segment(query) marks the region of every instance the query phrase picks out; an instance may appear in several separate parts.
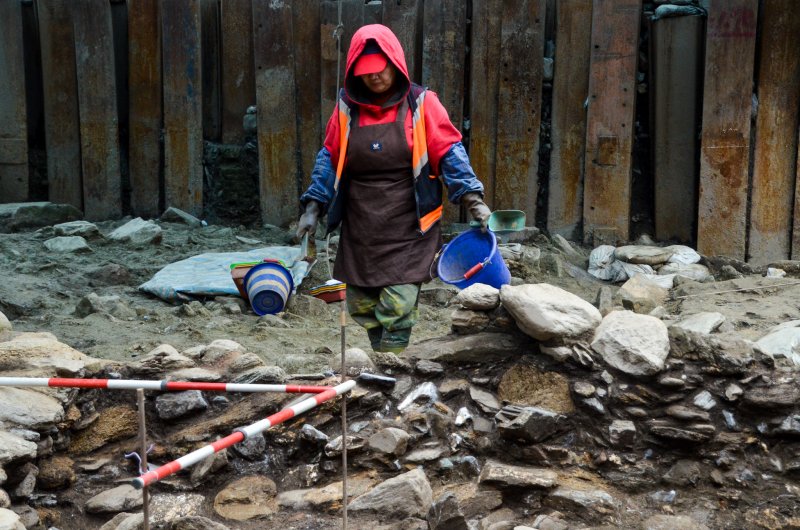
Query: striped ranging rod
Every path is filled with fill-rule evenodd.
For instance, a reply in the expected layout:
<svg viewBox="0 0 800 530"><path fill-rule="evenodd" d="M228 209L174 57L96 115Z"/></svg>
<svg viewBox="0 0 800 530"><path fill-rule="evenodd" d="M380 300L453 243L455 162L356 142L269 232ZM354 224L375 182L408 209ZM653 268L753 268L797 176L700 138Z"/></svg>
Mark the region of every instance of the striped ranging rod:
<svg viewBox="0 0 800 530"><path fill-rule="evenodd" d="M140 489L190 466L195 464L218 452L281 423L286 421L346 392L350 391L356 384L356 380L350 380L333 387L328 387L325 391L282 410L268 417L248 426L238 429L228 436L194 451L184 456L146 473L132 480L132 486Z"/></svg>
<svg viewBox="0 0 800 530"><path fill-rule="evenodd" d="M320 394L333 387L327 386L314 386L267 384L226 383L210 382L190 382L158 380L87 379L75 378L37 378L15 377L0 377L0 386L29 387L54 387L111 389L120 390L134 390L138 389L162 391L178 391L193 390L227 392L260 392L303 393Z"/></svg>

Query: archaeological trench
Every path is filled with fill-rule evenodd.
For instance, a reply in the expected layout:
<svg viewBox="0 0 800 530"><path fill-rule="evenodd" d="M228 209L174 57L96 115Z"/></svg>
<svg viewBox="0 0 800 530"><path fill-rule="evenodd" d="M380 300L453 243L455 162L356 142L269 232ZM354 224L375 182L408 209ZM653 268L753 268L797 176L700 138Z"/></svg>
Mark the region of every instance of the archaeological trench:
<svg viewBox="0 0 800 530"><path fill-rule="evenodd" d="M365 333L348 319L346 363L341 367L338 308L308 295L309 288L327 280L325 248L320 241L318 259L282 314L257 317L238 296L208 297L172 305L137 289L164 265L196 254L292 244L290 231L206 225L184 214L125 226L138 220L90 223L60 205L37 203L1 211L0 376L336 385L343 375L357 384L346 396L348 527L357 529L436 530L721 529L800 528L800 386L797 381L800 356L800 261L759 266L695 253L687 247L663 246L644 238L626 247L590 249L528 227L501 248L513 280L499 291L479 283L461 292L437 280L426 285L421 298L421 320L408 350L399 355L371 352ZM0 529L143 529L143 492L130 484L139 473L139 421L135 391L2 386L0 398ZM149 526L166 529L330 529L342 527L342 398L336 398L147 487ZM211 443L308 396L275 393L165 392L144 392L150 469Z"/></svg>

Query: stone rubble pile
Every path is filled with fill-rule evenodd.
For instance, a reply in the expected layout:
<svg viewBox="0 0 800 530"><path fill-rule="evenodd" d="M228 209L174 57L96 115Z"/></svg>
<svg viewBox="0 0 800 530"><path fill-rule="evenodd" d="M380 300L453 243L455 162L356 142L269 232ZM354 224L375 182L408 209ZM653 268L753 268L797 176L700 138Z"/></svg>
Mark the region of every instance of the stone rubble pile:
<svg viewBox="0 0 800 530"><path fill-rule="evenodd" d="M478 284L461 291L453 300L452 334L416 343L400 356L348 350L343 368L337 355L324 356L328 368L357 377L358 385L348 398L349 432L341 433L336 401L223 452L153 487L151 512L162 528L236 528L245 521L277 521L290 516L334 529L341 504L341 456L346 439L350 462L348 480L349 510L357 528L494 530L622 528L746 528L748 521L772 521L766 529L798 525L800 486L800 386L798 379L797 321L786 322L756 342L737 336L720 313L708 312L673 318L663 308L676 289L656 285L637 273L614 294L600 290L596 306L554 285L521 283L497 289ZM140 528L142 494L124 481L138 474L136 461L123 456L136 450L137 416L132 395L68 389L0 387L0 528L71 528L60 514L71 507L106 530ZM129 363L103 361L81 354L47 333L16 333L0 313L0 373L4 376L125 378L278 383L301 380L279 365L270 365L232 340L219 340L182 351L165 343ZM154 443L150 464L163 464L280 409L295 397L272 394L235 395L190 391L148 395L149 433ZM616 262L643 264L635 249L620 247L614 251ZM338 379L325 370L302 377L331 385ZM648 260L664 269L671 258L648 251ZM87 300L87 304L113 311L114 301ZM771 500L768 505L751 501L756 493Z"/></svg>

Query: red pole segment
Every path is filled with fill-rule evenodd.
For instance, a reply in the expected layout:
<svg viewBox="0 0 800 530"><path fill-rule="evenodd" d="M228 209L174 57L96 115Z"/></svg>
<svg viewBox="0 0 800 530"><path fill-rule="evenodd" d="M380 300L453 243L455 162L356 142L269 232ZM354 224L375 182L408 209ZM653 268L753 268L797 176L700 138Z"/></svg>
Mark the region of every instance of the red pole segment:
<svg viewBox="0 0 800 530"><path fill-rule="evenodd" d="M133 486L140 489L190 466L195 464L218 452L309 410L335 397L351 390L356 384L356 380L350 380L333 387L329 387L325 391L282 410L268 417L248 426L238 429L231 434L211 444L205 446L158 468L141 475L132 481Z"/></svg>
<svg viewBox="0 0 800 530"><path fill-rule="evenodd" d="M193 390L227 392L270 392L319 394L331 388L327 386L284 385L272 384L221 383L211 382L195 382L144 380L98 379L64 378L37 378L15 377L0 377L0 386L33 387L99 388L103 389L132 390L138 389L164 391L176 391Z"/></svg>

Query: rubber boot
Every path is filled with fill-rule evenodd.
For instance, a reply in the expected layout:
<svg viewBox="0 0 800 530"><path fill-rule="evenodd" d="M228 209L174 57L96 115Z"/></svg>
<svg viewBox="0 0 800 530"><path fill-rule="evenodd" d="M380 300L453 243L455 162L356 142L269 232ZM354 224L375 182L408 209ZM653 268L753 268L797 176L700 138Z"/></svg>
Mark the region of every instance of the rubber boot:
<svg viewBox="0 0 800 530"><path fill-rule="evenodd" d="M367 329L368 336L373 351L380 351L381 340L383 336L383 330L382 326L378 326L378 327Z"/></svg>
<svg viewBox="0 0 800 530"><path fill-rule="evenodd" d="M391 330L384 330L380 344L380 351L395 353L400 353L408 347L412 329L410 327L405 329Z"/></svg>

